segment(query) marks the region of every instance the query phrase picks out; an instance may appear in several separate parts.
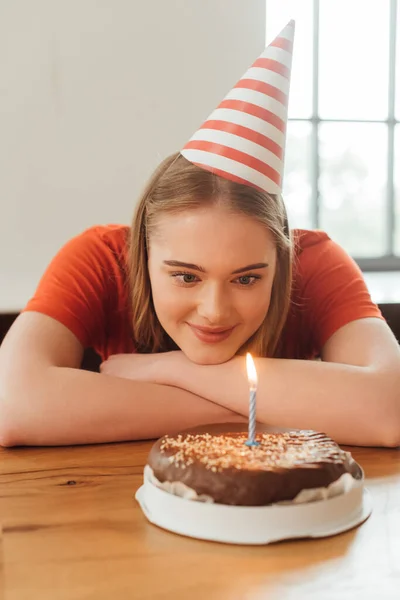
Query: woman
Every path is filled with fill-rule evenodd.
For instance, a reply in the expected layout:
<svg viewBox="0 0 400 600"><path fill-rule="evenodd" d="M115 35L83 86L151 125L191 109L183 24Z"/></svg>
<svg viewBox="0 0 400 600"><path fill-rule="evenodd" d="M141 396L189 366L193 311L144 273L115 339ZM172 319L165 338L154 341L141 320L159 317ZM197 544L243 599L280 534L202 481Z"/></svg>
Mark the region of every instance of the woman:
<svg viewBox="0 0 400 600"><path fill-rule="evenodd" d="M282 106L286 107L294 26L289 23L182 150L160 165L140 200L131 229L121 226L94 227L69 242L52 261L30 302L10 330L0 350L0 442L6 446L19 445L74 444L152 438L200 424L246 420L248 408L248 390L243 353L249 349L254 355L259 378L257 420L268 425L323 430L341 443L386 446L400 445L400 352L398 344L369 295L359 269L346 253L322 232L289 231L284 205L280 196L285 125ZM79 370L85 346L94 347L104 360L99 374Z"/></svg>

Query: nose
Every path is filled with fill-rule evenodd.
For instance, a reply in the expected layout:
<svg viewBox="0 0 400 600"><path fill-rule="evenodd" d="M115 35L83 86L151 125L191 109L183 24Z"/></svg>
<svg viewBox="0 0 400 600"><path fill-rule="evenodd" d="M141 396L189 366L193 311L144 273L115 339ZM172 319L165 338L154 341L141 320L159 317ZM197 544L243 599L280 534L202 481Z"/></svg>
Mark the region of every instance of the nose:
<svg viewBox="0 0 400 600"><path fill-rule="evenodd" d="M228 291L224 289L224 286L216 283L209 282L203 289L198 302L197 311L200 317L201 317L213 325L222 325L228 322L231 312L231 303Z"/></svg>

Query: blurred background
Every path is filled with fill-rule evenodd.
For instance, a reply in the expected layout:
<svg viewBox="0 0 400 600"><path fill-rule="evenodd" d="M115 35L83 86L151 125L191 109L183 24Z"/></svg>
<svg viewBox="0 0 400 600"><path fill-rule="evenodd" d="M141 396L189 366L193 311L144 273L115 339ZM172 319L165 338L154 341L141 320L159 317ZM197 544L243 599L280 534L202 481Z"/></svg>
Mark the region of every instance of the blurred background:
<svg viewBox="0 0 400 600"><path fill-rule="evenodd" d="M137 198L151 172L165 156L181 147L290 18L297 20L290 102L284 192L292 227L323 228L355 257L369 278L371 269L382 275L391 272L383 295L381 282L375 289L374 300L383 300L395 290L400 299L400 33L398 0L34 0L0 0L0 314L16 313L26 304L51 258L68 239L91 225L102 223L130 223Z"/></svg>

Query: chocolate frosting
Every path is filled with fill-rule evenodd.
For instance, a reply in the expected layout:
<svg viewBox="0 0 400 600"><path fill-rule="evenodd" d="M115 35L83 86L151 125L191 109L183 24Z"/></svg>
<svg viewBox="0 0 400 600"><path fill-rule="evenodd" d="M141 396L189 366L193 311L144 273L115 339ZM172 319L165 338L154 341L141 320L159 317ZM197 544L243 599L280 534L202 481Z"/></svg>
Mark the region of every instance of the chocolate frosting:
<svg viewBox="0 0 400 600"><path fill-rule="evenodd" d="M185 433L163 437L154 444L149 455L148 462L159 482L173 482L180 481L200 495L204 494L211 497L217 503L232 505L261 506L294 499L301 490L326 487L338 479L345 473L349 473L357 479L361 477L361 471L348 452L343 451L336 443L324 434L312 431L290 431L282 433L257 433L256 440L260 445L251 447L245 445L247 438L247 432L237 432L213 434L203 433Z"/></svg>

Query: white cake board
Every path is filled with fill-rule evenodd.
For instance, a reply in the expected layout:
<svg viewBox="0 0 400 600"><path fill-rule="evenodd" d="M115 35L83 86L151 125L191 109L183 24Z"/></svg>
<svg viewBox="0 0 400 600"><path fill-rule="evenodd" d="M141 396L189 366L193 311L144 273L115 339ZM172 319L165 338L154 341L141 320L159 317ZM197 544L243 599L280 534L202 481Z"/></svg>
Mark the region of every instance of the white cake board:
<svg viewBox="0 0 400 600"><path fill-rule="evenodd" d="M152 523L162 528L185 536L224 543L261 545L283 540L308 537L315 538L331 536L348 530L364 522L371 514L372 504L369 492L364 488L363 480L355 481L354 487L342 494L328 499L301 504L281 505L273 505L262 507L232 506L188 500L169 493L153 485L149 480L145 479L135 496L147 519Z"/></svg>

